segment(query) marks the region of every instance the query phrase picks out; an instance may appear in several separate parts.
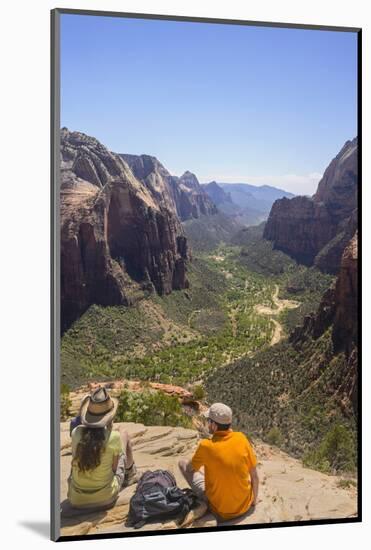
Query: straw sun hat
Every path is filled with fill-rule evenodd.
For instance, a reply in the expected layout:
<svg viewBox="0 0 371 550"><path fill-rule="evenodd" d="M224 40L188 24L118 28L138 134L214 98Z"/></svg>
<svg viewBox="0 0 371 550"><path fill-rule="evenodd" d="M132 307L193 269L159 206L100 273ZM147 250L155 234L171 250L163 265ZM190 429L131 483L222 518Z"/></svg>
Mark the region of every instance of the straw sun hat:
<svg viewBox="0 0 371 550"><path fill-rule="evenodd" d="M105 387L99 387L90 394L84 397L81 404L80 415L82 424L88 427L96 428L100 428L104 427L112 421L116 413L118 405L118 400L110 396Z"/></svg>

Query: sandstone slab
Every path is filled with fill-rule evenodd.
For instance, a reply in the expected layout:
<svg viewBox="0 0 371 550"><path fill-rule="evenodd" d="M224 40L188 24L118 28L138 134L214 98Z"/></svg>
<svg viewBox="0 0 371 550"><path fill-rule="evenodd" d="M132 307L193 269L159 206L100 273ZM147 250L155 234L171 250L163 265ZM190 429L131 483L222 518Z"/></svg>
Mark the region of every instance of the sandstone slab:
<svg viewBox="0 0 371 550"><path fill-rule="evenodd" d="M339 477L329 476L302 466L301 462L293 458L276 448L260 442L255 442L255 450L259 460L257 467L260 479L259 501L255 507L242 517L227 521L217 518L209 511L204 503L199 503L198 507L190 512L181 525L176 520L147 523L140 531L174 530L180 527L189 529L220 526L261 524L278 522L353 517L357 515L357 490L352 486L346 489L339 487ZM198 432L182 428L145 426L132 423L124 423L121 425L133 435L135 443L134 453L139 475L148 469L166 469L173 473L180 488L187 486L177 466L180 457L191 458L199 439ZM61 499L63 503L63 509L67 511L61 518L61 533L65 536L81 534L87 535L101 533L124 533L134 531L126 524L130 499L135 490L135 485L125 488L121 493L115 505L109 509L101 511L69 511L65 502L67 494L67 478L70 472L71 454L64 449L61 456ZM66 437L68 423L62 423L61 434ZM180 442L183 446L179 451L176 447Z"/></svg>

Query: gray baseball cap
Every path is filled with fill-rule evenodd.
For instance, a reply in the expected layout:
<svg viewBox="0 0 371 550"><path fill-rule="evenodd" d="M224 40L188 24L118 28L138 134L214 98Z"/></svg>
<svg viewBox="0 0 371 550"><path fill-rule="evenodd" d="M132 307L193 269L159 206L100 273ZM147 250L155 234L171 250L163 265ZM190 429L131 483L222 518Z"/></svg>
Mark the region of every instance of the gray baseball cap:
<svg viewBox="0 0 371 550"><path fill-rule="evenodd" d="M208 418L219 424L231 424L232 420L232 411L230 407L222 403L214 403L205 413L206 418Z"/></svg>

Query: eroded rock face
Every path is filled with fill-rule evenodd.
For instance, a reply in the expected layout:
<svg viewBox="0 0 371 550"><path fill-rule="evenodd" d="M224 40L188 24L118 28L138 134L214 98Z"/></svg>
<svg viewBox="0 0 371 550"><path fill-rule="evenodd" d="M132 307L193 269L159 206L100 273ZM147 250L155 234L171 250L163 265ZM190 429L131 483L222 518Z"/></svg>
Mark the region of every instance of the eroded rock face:
<svg viewBox="0 0 371 550"><path fill-rule="evenodd" d="M347 141L337 156L332 160L318 186L317 192L311 197L300 196L289 199L285 198L277 200L273 205L264 232L264 238L273 241L274 247L283 251L306 265L315 265L320 268L331 273L336 273L339 268L341 256L346 244L354 233L357 222L356 210L357 206L358 172L357 173L358 157L357 137L351 141Z"/></svg>
<svg viewBox="0 0 371 550"><path fill-rule="evenodd" d="M164 201L168 208L173 210L182 221L197 218L201 215L212 215L217 213L217 208L203 189L195 175L188 171L183 174L180 178L176 176L172 176L160 162L154 157L146 155L139 155L119 154L129 166L136 178L140 180L151 192L158 200Z"/></svg>
<svg viewBox="0 0 371 550"><path fill-rule="evenodd" d="M336 307L334 318L333 337L333 341L335 350L345 349L350 354L352 349L357 342L358 322L358 233L357 231L344 251L342 258L340 270L336 283L334 295Z"/></svg>
<svg viewBox="0 0 371 550"><path fill-rule="evenodd" d="M358 366L358 235L357 231L348 243L342 255L340 270L336 281L326 292L323 297L316 313L306 317L302 326L296 328L290 336L291 343L301 345L306 338L318 339L330 326L333 345L333 355L343 354L343 360L339 362L339 367L336 373L336 380L331 381L332 393L340 400L344 413L352 411L357 415L357 388Z"/></svg>
<svg viewBox="0 0 371 550"><path fill-rule="evenodd" d="M327 208L324 204L316 203L312 198L301 196L290 199L284 198L276 201L273 205L265 227L263 237L274 242L274 248L281 250L305 265L312 265L317 254L335 235L336 231L336 224L332 221Z"/></svg>
<svg viewBox="0 0 371 550"><path fill-rule="evenodd" d="M160 294L167 294L173 290L187 287L186 262L189 256L186 238L178 218L167 202L137 179L121 157L110 152L95 139L84 134L61 129L61 308L62 330L66 328L93 303L104 305L132 304L146 293L155 290Z"/></svg>
<svg viewBox="0 0 371 550"><path fill-rule="evenodd" d="M357 194L358 164L357 160L358 152L358 141L356 137L351 141L347 141L339 153L331 162L318 185L317 191L313 198L317 202L323 202L330 208L332 216L339 221L349 217L352 213L356 204Z"/></svg>
<svg viewBox="0 0 371 550"><path fill-rule="evenodd" d="M309 335L314 338L318 338L332 325L332 336L334 352L343 351L350 355L352 350L357 344L358 316L358 232L356 232L353 237L348 243L343 253L341 263L340 270L335 282L324 294L316 313L305 317L303 325L295 329L290 337L292 342L300 341Z"/></svg>
<svg viewBox="0 0 371 550"><path fill-rule="evenodd" d="M336 236L324 246L317 255L315 259L315 266L323 271L335 274L337 273L340 265L343 252L352 237L357 229L358 225L358 211L356 208L350 217L345 219L338 224Z"/></svg>
<svg viewBox="0 0 371 550"><path fill-rule="evenodd" d="M182 211L189 208L185 201L186 196L191 206L191 216L184 219L194 218L198 218L202 215L212 215L217 214L218 210L205 191L204 191L195 175L188 171L187 170L178 180L178 185L182 192L180 197L179 208Z"/></svg>

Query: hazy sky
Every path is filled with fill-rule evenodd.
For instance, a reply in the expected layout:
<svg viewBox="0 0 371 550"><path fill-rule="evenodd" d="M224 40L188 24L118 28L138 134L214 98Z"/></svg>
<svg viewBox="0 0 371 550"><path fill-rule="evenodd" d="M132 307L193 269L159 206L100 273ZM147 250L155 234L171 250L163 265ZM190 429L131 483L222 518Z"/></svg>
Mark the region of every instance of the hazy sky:
<svg viewBox="0 0 371 550"><path fill-rule="evenodd" d="M112 151L156 156L174 175L181 175L186 169L194 172L201 181L239 182L274 185L296 193L313 194L324 170L346 141L356 136L357 41L355 33L175 22L74 15L62 15L61 32L61 125L94 136Z"/></svg>

